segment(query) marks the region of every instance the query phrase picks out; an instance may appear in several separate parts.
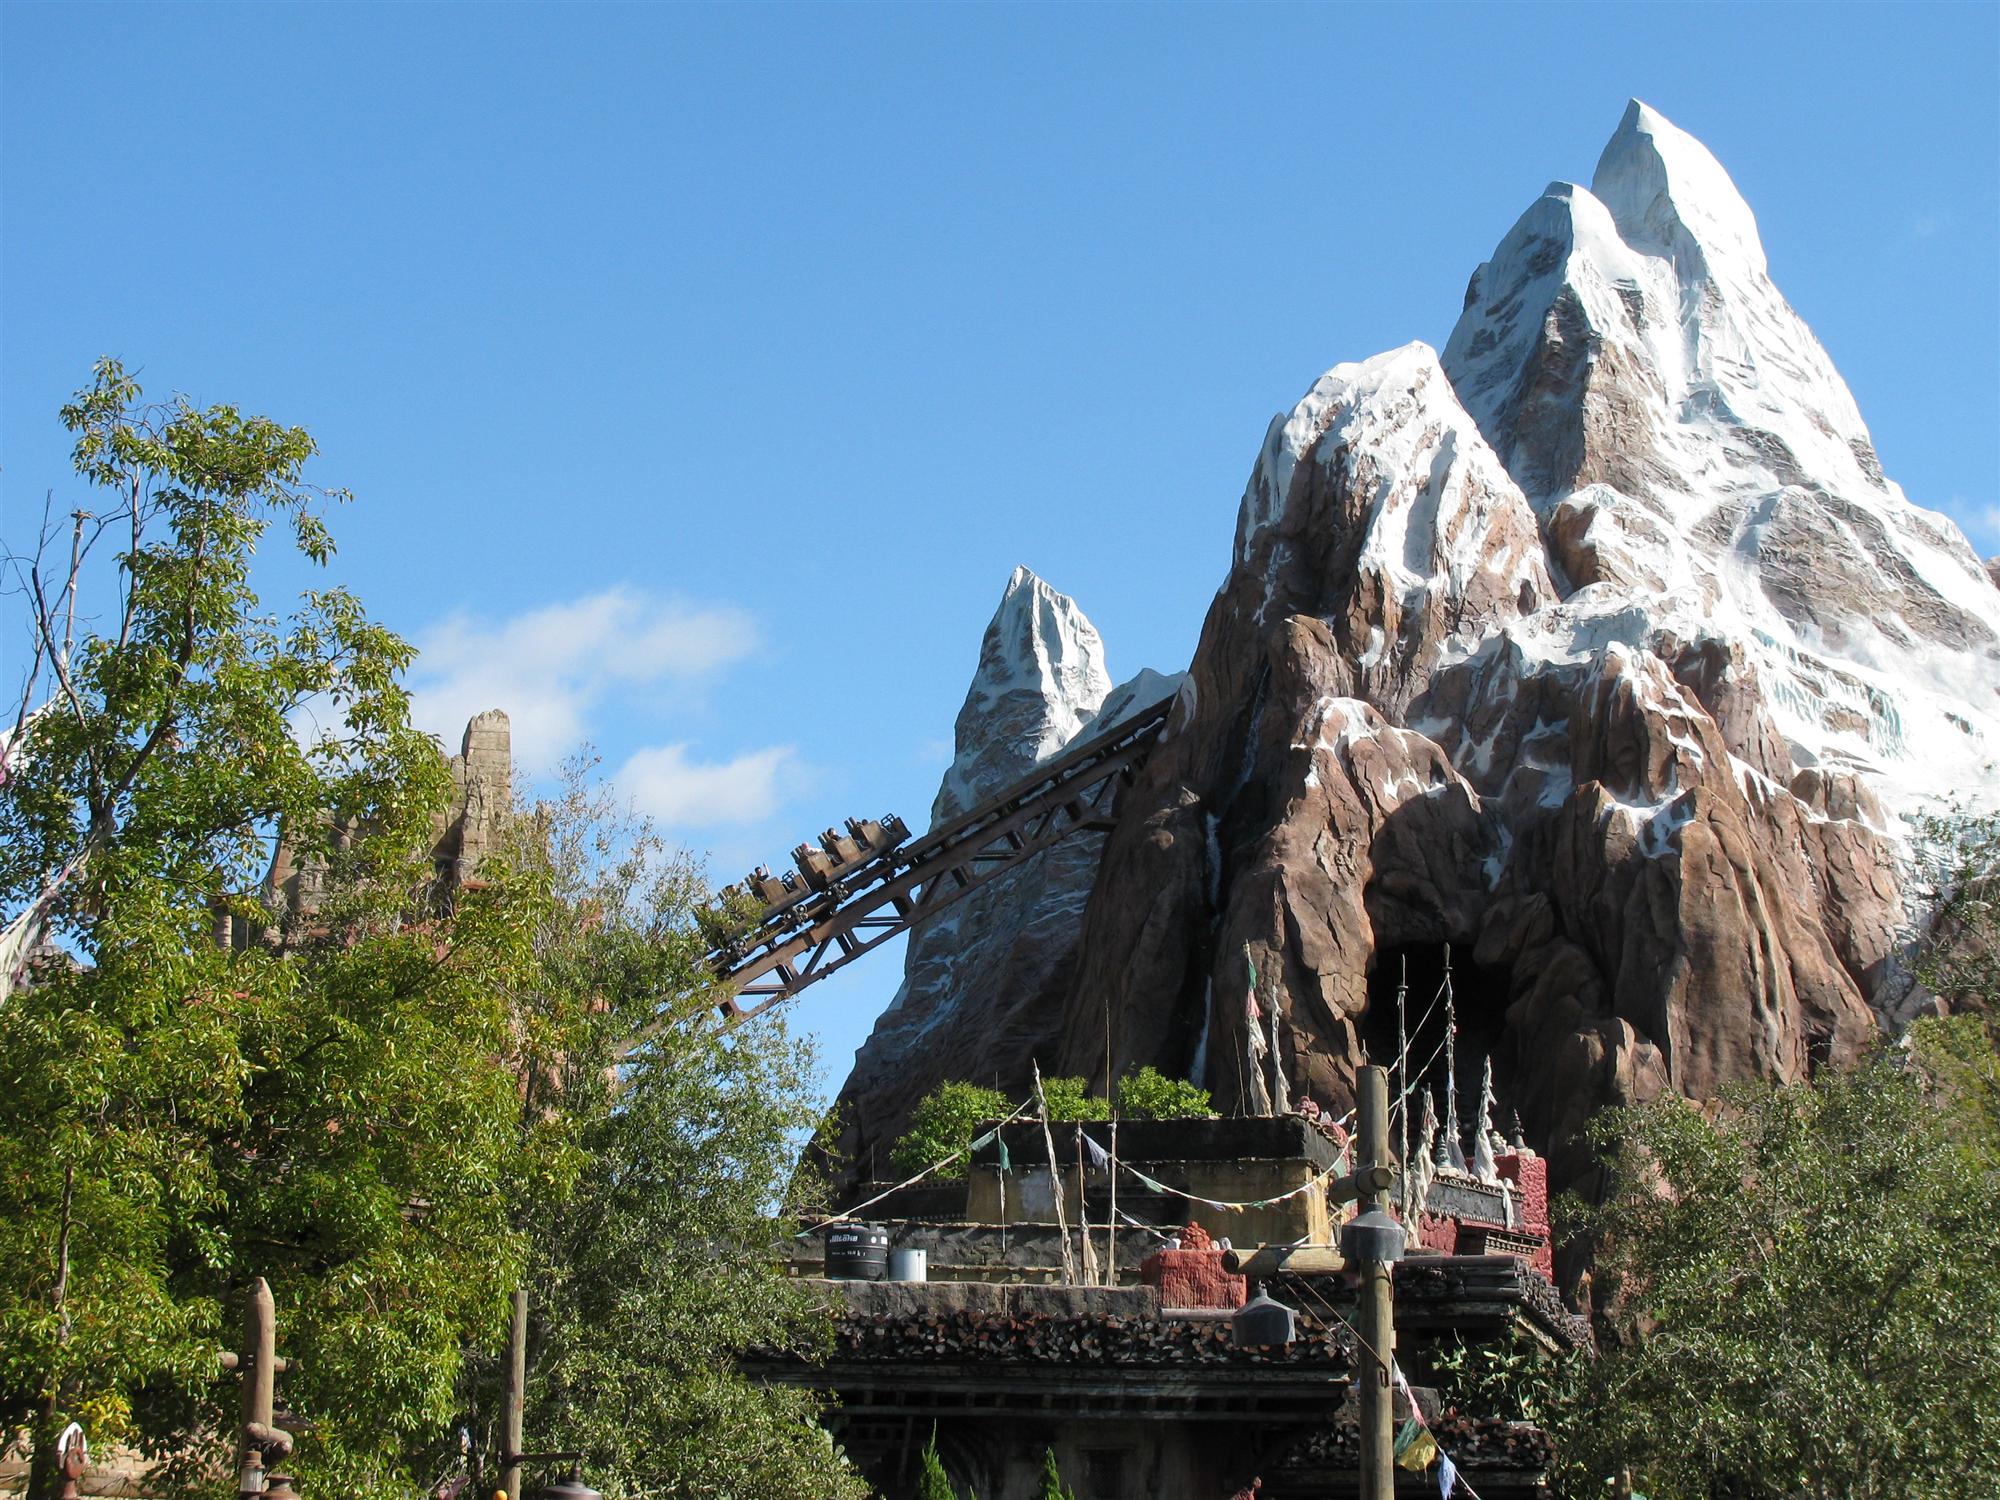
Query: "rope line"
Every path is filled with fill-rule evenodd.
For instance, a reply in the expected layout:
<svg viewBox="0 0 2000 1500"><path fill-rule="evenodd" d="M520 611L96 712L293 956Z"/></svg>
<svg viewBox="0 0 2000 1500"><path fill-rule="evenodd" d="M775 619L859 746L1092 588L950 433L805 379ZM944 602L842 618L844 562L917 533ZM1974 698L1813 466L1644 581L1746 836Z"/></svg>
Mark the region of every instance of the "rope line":
<svg viewBox="0 0 2000 1500"><path fill-rule="evenodd" d="M913 1185L982 1146L997 1136L999 1129L1023 1117L1035 1101L1031 1097L991 1130L928 1166L918 1173L875 1196L838 1214L821 1220L797 1232L792 1238L802 1238L829 1226L847 1221L868 1208Z"/></svg>

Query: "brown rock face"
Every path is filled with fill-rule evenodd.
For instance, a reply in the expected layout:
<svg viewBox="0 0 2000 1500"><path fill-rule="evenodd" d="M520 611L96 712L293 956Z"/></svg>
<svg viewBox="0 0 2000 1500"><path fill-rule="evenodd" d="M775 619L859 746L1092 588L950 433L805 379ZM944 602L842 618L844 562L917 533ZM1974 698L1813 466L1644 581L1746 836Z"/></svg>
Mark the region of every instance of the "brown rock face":
<svg viewBox="0 0 2000 1500"><path fill-rule="evenodd" d="M1062 1060L1066 1070L1102 1074L1107 1012L1114 1074L1141 1063L1200 1075L1227 1109L1251 1093L1246 994L1253 965L1260 1008L1276 1006L1288 1084L1344 1111L1362 1060L1392 1061L1387 958L1457 956L1463 1031L1494 1056L1503 1096L1568 1181L1587 1165L1570 1138L1594 1109L1670 1089L1706 1096L1736 1077L1800 1077L1818 1063L1849 1060L1875 1029L1861 987L1887 959L1899 910L1876 809L1853 780L1813 779L1803 800L1769 774L1791 766L1762 708L1751 665L1721 642L1592 640L1596 620L1555 603L1529 508L1421 349L1346 368L1292 457L1268 447L1249 489L1237 565L1211 610L1192 669L1195 709L1172 727L1113 834L1087 915ZM1413 521L1441 495L1431 546L1412 549ZM1454 556L1452 517L1477 513ZM1461 578L1479 591L1476 609L1455 592Z"/></svg>

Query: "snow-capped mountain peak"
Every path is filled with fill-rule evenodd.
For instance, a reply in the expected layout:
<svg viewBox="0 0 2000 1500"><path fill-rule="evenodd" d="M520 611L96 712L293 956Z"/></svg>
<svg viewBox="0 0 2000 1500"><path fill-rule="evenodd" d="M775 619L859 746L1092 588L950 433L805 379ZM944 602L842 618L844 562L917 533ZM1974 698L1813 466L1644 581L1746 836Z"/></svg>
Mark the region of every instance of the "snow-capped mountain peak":
<svg viewBox="0 0 2000 1500"><path fill-rule="evenodd" d="M1572 588L1611 585L1620 614L1686 640L1717 630L1744 642L1800 764L1828 759L1871 776L1895 803L1982 778L2000 748L2000 601L1975 554L1949 518L1912 505L1882 472L1864 421L1828 355L1772 282L1753 215L1713 154L1654 110L1634 100L1601 157L1591 188L1552 184L1475 275L1442 362L1461 398L1539 514L1552 559Z"/></svg>
<svg viewBox="0 0 2000 1500"><path fill-rule="evenodd" d="M1633 99L1600 157L1591 184L1591 192L1609 211L1621 236L1630 244L1668 252L1689 241L1707 252L1721 250L1761 274L1768 267L1754 215L1726 171L1703 144L1639 100Z"/></svg>

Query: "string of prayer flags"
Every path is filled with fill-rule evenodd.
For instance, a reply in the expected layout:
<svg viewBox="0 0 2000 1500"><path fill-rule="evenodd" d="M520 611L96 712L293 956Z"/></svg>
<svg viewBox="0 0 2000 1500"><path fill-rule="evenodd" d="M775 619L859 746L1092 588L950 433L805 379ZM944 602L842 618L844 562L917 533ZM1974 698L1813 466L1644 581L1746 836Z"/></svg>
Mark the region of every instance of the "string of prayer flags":
<svg viewBox="0 0 2000 1500"><path fill-rule="evenodd" d="M1420 1472L1433 1462L1437 1463L1441 1500L1449 1500L1455 1490L1461 1488L1474 1500L1480 1500L1471 1484L1464 1480L1454 1462L1436 1441L1416 1401L1415 1393L1399 1365L1391 1361L1393 1386L1406 1397L1410 1414L1401 1425L1394 1444L1394 1460L1397 1466L1408 1471Z"/></svg>

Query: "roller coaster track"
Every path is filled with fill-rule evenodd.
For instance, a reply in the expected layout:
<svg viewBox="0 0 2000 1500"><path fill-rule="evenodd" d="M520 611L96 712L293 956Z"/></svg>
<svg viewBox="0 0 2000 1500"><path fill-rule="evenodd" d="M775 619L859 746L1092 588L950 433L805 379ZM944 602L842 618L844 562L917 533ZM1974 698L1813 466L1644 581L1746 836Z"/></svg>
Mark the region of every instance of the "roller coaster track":
<svg viewBox="0 0 2000 1500"><path fill-rule="evenodd" d="M1170 697L1127 717L1107 731L1069 750L982 804L906 844L869 854L835 871L820 890L766 910L748 931L712 948L706 960L721 993L715 1003L724 1027L733 1026L796 994L889 940L933 918L976 889L1073 834L1113 827L1117 794L1137 776L1163 731L1173 701Z"/></svg>

